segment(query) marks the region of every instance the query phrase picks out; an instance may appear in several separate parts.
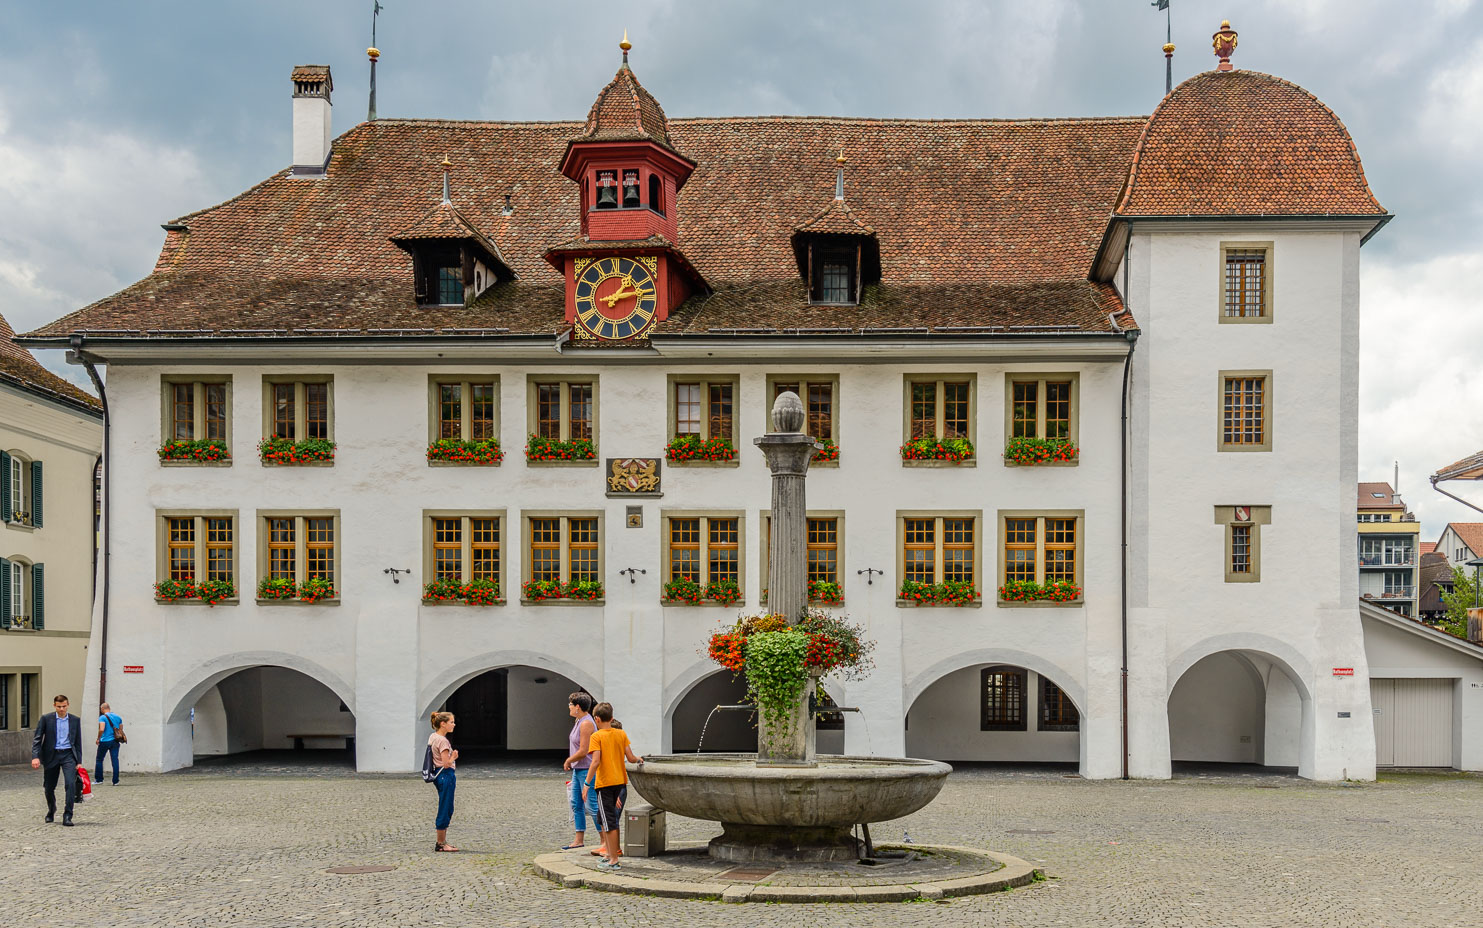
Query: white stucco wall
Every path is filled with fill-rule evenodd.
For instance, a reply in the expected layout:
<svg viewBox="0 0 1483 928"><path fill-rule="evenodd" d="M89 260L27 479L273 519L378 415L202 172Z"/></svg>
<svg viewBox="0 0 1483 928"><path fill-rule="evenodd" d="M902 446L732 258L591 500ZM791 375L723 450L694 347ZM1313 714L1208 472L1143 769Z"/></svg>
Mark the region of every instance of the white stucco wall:
<svg viewBox="0 0 1483 928"><path fill-rule="evenodd" d="M906 735L907 752L910 756L949 761L1076 762L1080 760L1080 732L1038 731L1039 674L1026 673L1026 729L1022 731L981 731L981 680L979 667L969 667L954 672L938 680L925 690L910 707Z"/></svg>
<svg viewBox="0 0 1483 928"><path fill-rule="evenodd" d="M1443 638L1433 630L1404 626L1404 619L1388 619L1367 607L1362 615L1371 676L1375 678L1448 679L1455 680L1453 712L1453 767L1464 770L1483 770L1483 650Z"/></svg>

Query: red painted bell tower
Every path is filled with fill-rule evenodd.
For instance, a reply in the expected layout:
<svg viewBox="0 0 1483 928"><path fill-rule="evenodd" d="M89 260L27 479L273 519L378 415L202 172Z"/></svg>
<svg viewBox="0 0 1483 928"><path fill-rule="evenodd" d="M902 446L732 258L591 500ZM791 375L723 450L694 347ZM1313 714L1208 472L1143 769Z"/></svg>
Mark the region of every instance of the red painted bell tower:
<svg viewBox="0 0 1483 928"><path fill-rule="evenodd" d="M600 91L589 112L583 131L569 142L560 166L561 173L579 185L581 238L549 250L545 258L564 273L567 283L566 320L575 325L575 336L617 341L640 337L705 283L678 249L677 195L697 165L674 148L662 106L640 84L628 64L629 42L626 33L620 44L624 59L613 80ZM652 307L644 307L646 286L652 286ZM597 272L588 271L593 264L601 265Z"/></svg>

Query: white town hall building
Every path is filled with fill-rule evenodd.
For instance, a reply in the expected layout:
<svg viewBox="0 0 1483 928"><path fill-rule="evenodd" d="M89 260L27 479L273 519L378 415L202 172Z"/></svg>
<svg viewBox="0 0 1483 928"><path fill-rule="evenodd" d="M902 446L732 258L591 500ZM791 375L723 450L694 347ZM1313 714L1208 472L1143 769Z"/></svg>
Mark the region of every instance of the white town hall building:
<svg viewBox="0 0 1483 928"><path fill-rule="evenodd" d="M1373 778L1376 750L1354 531L1361 245L1386 222L1343 123L1302 87L1222 64L1177 86L1148 117L1026 120L713 117L670 120L624 62L582 123L378 119L332 138L329 68L293 70L294 163L231 200L172 221L151 275L22 339L107 368L109 593L94 622L97 649L107 608L106 697L130 719L129 762L139 769L177 769L199 755L267 748L352 746L360 770L412 770L433 708L458 711L460 748L547 749L565 745L567 694L579 687L613 703L640 752L693 750L711 707L740 699L740 685L703 654L717 623L764 611L769 474L753 444L777 391L798 390L823 449L808 478L810 579L817 598L868 627L878 664L863 683L825 682L835 702L863 710L822 742L835 750L959 760L1072 761L1086 777L1166 777L1184 759L1283 765L1315 779ZM756 744L738 712L713 720L704 748L737 750ZM1456 765L1483 765L1483 743L1471 729L1453 739Z"/></svg>

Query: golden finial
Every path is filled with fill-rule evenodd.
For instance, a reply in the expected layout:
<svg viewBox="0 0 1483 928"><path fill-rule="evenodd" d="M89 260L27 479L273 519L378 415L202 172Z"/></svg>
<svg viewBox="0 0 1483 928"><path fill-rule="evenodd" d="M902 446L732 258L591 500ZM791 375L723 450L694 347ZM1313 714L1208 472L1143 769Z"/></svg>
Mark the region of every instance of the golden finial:
<svg viewBox="0 0 1483 928"><path fill-rule="evenodd" d="M623 33L623 37L620 43L620 47L625 53L631 49L632 45L630 42L625 28Z"/></svg>
<svg viewBox="0 0 1483 928"><path fill-rule="evenodd" d="M368 48L367 51L368 57L372 60L379 58L380 54L379 49L373 46Z"/></svg>
<svg viewBox="0 0 1483 928"><path fill-rule="evenodd" d="M1221 29L1226 29L1230 28L1230 20L1223 20L1221 24Z"/></svg>
<svg viewBox="0 0 1483 928"><path fill-rule="evenodd" d="M1175 45L1172 43L1166 43L1162 49L1166 55L1171 55L1175 50Z"/></svg>
<svg viewBox="0 0 1483 928"><path fill-rule="evenodd" d="M445 157L441 163L441 165L445 170L452 167L452 163L448 156L445 153Z"/></svg>
<svg viewBox="0 0 1483 928"><path fill-rule="evenodd" d="M844 149L841 149L839 154L836 158L836 163L841 164L841 165L847 163L847 159L844 153Z"/></svg>

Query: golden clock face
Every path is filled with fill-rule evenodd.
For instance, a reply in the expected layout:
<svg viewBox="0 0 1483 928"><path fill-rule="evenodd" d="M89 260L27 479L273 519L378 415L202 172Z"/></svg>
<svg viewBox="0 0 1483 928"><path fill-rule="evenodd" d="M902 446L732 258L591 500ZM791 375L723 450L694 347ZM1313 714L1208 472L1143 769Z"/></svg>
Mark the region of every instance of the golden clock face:
<svg viewBox="0 0 1483 928"><path fill-rule="evenodd" d="M582 268L575 281L575 301L578 324L585 332L596 338L607 340L627 339L642 334L653 322L657 307L655 275L644 259L637 260L624 257L605 257L594 261Z"/></svg>

